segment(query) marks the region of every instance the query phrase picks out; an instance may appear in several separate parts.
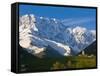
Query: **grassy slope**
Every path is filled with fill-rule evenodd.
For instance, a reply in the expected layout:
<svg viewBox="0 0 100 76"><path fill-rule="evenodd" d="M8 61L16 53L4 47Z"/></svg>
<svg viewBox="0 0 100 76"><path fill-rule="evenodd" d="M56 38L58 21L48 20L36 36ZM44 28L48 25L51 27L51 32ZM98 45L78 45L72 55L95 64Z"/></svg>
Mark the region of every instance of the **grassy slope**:
<svg viewBox="0 0 100 76"><path fill-rule="evenodd" d="M19 59L20 63L20 67L19 65L20 69L20 71L39 71L48 70L63 69L78 68L87 68L96 67L96 57L95 56L91 57L85 56L72 56L64 57L50 58L38 58L28 53L24 50L21 49L20 52L20 61Z"/></svg>

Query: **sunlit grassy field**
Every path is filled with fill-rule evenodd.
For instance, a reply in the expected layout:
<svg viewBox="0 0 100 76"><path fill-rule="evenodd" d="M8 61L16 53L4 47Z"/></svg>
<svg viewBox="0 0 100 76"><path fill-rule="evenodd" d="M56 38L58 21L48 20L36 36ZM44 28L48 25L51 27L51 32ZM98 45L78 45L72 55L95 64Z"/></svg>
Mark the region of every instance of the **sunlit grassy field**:
<svg viewBox="0 0 100 76"><path fill-rule="evenodd" d="M83 55L79 56L73 56L61 57L57 58L59 57L55 58L38 58L30 54L28 54L24 52L24 54L23 52L20 56L20 63L19 68L21 72L30 71L41 71L52 70L67 69L73 69L77 68L75 69L80 68L92 68L96 67L96 56L87 56Z"/></svg>

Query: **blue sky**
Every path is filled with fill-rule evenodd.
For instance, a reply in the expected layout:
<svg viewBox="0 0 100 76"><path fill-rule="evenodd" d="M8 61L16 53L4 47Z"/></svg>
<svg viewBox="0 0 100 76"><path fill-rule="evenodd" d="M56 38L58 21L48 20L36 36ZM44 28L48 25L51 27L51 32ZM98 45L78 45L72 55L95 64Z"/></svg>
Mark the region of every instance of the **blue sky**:
<svg viewBox="0 0 100 76"><path fill-rule="evenodd" d="M41 16L51 18L56 18L61 20L67 25L80 25L87 28L88 29L95 29L96 27L96 18L95 20L96 16L96 9L81 8L77 8L67 7L57 7L47 6L43 6L29 5L21 5L23 4L19 5L19 15L21 16L27 14L33 14L37 16Z"/></svg>

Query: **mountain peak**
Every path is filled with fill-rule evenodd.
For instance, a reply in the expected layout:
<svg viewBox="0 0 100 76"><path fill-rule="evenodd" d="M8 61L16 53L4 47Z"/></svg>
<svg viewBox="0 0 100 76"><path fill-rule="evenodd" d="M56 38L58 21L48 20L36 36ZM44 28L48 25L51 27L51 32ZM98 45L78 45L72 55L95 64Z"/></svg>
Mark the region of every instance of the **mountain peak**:
<svg viewBox="0 0 100 76"><path fill-rule="evenodd" d="M19 33L20 37L19 35L20 43L19 41L20 46L28 50L30 53L35 54L39 53L44 51L46 47L50 46L51 47L62 55L64 56L68 56L70 55L72 51L71 51L72 49L74 53L75 51L75 54L79 53L80 51L88 46L94 41L96 40L96 34L95 30L88 30L84 27L78 26L77 25L73 26L65 26L59 19L53 18L46 18L41 16L41 17L36 16L32 14L26 15L24 15L20 17L19 24Z"/></svg>

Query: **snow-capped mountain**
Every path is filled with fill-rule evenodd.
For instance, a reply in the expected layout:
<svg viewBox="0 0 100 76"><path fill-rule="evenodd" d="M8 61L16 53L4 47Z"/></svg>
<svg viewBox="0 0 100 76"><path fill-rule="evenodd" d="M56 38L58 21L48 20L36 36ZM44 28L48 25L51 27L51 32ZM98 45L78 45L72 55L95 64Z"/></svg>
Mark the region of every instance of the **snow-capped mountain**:
<svg viewBox="0 0 100 76"><path fill-rule="evenodd" d="M95 30L88 30L84 27L78 26L65 26L60 20L53 18L38 17L32 14L28 15L24 15L20 17L19 22L19 37L20 43L19 41L20 46L24 48L30 53L35 55L44 51L46 51L46 47L50 46L51 47L62 55L64 56L68 56L71 55L72 51L72 49L75 53L76 54L80 52L80 51L88 46L93 42L96 40L96 34Z"/></svg>

